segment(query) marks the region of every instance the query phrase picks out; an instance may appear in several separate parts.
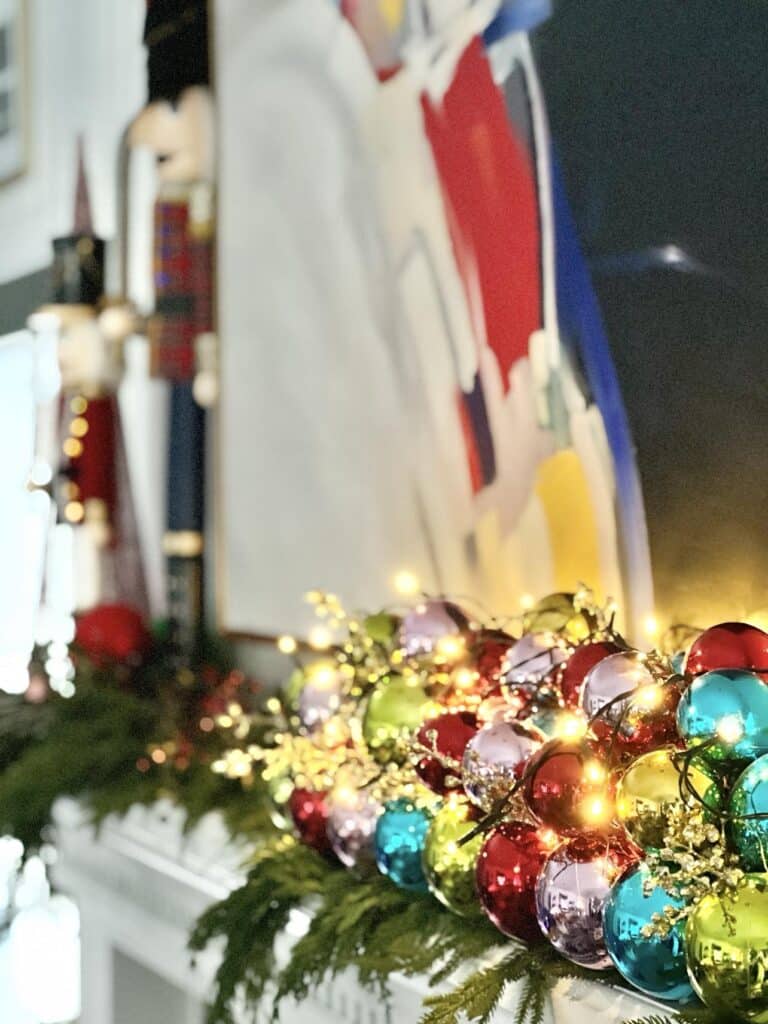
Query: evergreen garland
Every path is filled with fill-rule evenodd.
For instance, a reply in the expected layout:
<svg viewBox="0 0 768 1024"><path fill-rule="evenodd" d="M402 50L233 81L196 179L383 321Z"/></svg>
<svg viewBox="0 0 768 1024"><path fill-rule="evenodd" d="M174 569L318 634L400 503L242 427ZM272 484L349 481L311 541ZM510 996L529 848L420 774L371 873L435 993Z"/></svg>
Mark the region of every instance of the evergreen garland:
<svg viewBox="0 0 768 1024"><path fill-rule="evenodd" d="M382 998L388 997L392 974L427 976L431 987L444 988L468 962L484 963L453 987L427 997L421 1024L489 1024L510 983L522 985L514 1024L542 1024L551 987L564 977L618 983L618 975L607 973L599 976L562 959L548 943L527 947L514 946L485 920L468 922L451 913L429 895L403 892L375 871L356 878L315 851L277 833L270 821L268 801L258 781L251 789L210 771L209 762L225 744L223 736L205 737L183 769L173 762L136 770L149 749L173 736L185 735L199 717L198 701L207 685L186 670L181 679L163 650L132 673L115 666L104 668L80 661L76 694L68 700L54 695L42 705L29 705L20 697L0 697L0 831L9 830L29 846L36 846L45 830L54 801L63 794L79 798L90 809L94 822L166 796L185 809L187 828L212 809L223 815L233 835L250 838L257 850L243 885L200 917L189 942L193 953L223 939L223 953L208 1014L209 1024L234 1024L237 1006L269 1001L276 1019L285 1000L301 1001L326 979L354 967L362 985ZM275 946L294 909L311 910L309 929L293 946L285 963L279 963ZM723 1019L699 1008L679 1011L675 1017L652 1015L626 1024L716 1024ZM226 670L226 652L217 651L217 663Z"/></svg>

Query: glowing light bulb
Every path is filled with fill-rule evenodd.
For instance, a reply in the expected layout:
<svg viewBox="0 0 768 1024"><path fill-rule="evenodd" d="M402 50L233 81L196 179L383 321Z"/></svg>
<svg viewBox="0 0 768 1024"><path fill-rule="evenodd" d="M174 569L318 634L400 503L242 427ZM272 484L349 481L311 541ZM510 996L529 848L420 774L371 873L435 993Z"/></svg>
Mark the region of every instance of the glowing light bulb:
<svg viewBox="0 0 768 1024"><path fill-rule="evenodd" d="M336 676L333 666L323 662L315 665L309 671L309 673L313 686L322 690L330 687L335 684Z"/></svg>
<svg viewBox="0 0 768 1024"><path fill-rule="evenodd" d="M473 686L477 678L477 673L471 669L464 667L457 670L454 674L453 678L457 687L461 689L468 689Z"/></svg>
<svg viewBox="0 0 768 1024"><path fill-rule="evenodd" d="M731 745L736 743L744 736L744 727L742 722L738 715L727 715L719 720L716 730L717 736L727 744Z"/></svg>
<svg viewBox="0 0 768 1024"><path fill-rule="evenodd" d="M652 710L661 704L663 696L663 692L662 687L656 684L648 684L640 687L632 697L632 704L640 708L647 710Z"/></svg>
<svg viewBox="0 0 768 1024"><path fill-rule="evenodd" d="M606 777L606 772L602 765L596 761L590 761L585 765L584 772L585 778L591 782L602 782Z"/></svg>
<svg viewBox="0 0 768 1024"><path fill-rule="evenodd" d="M642 627L644 635L649 639L653 640L657 638L660 632L660 626L658 620L654 614L647 614L643 620Z"/></svg>
<svg viewBox="0 0 768 1024"><path fill-rule="evenodd" d="M324 626L315 626L310 630L308 639L311 647L316 650L326 650L331 646L332 640L330 632Z"/></svg>
<svg viewBox="0 0 768 1024"><path fill-rule="evenodd" d="M294 637L287 635L282 635L277 640L277 647L280 652L287 655L295 653L297 649L297 643Z"/></svg>
<svg viewBox="0 0 768 1024"><path fill-rule="evenodd" d="M588 822L599 822L605 818L608 810L607 805L604 799L600 797L596 797L589 800L584 808L584 816Z"/></svg>
<svg viewBox="0 0 768 1024"><path fill-rule="evenodd" d="M585 735L587 731L587 722L583 717L575 714L566 713L558 716L555 727L554 733L557 738L566 739L578 739Z"/></svg>
<svg viewBox="0 0 768 1024"><path fill-rule="evenodd" d="M441 638L437 641L436 648L436 652L443 658L447 660L453 660L459 657L463 653L465 646L465 640L461 637L449 635Z"/></svg>
<svg viewBox="0 0 768 1024"><path fill-rule="evenodd" d="M411 596L417 594L420 589L420 584L418 578L413 572L404 569L397 572L393 578L393 585L396 592L404 596Z"/></svg>
<svg viewBox="0 0 768 1024"><path fill-rule="evenodd" d="M525 611L531 610L534 606L536 602L534 596L528 593L526 593L521 595L520 600L520 604L521 608Z"/></svg>

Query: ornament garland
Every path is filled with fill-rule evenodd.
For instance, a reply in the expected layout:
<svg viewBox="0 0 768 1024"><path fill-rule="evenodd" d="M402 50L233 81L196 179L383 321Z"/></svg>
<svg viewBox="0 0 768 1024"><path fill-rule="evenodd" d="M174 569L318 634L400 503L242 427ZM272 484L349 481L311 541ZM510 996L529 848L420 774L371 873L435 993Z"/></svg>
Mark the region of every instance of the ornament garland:
<svg viewBox="0 0 768 1024"><path fill-rule="evenodd" d="M755 943L768 950L768 766L768 702L766 633L746 624L726 623L701 632L684 652L670 646L649 652L633 649L615 629L612 609L598 607L590 592L546 596L525 615L519 636L478 620L451 601L427 597L401 615L348 616L336 598L315 591L311 601L340 638L318 661L298 665L283 695L270 701L275 723L264 744L238 748L251 776L283 783L272 812L277 825L365 880L379 872L407 894L430 894L457 917L489 921L501 935L532 947L545 941L574 968L596 977L615 969L633 988L689 1012L696 998L722 1016L724 999L741 1020L768 1020L768 983L748 958ZM716 954L725 934L736 967L731 971ZM441 1020L439 998L426 1020ZM213 764L214 771L229 773L227 760Z"/></svg>
<svg viewBox="0 0 768 1024"><path fill-rule="evenodd" d="M167 795L188 809L190 823L210 809L223 810L232 831L253 841L254 859L245 885L201 917L190 942L194 950L223 935L225 948L210 1016L211 1024L230 1024L239 992L251 1000L301 998L327 974L356 966L362 982L385 994L391 973L426 974L436 984L473 959L485 963L450 991L427 998L423 1024L488 1021L509 983L523 983L518 1020L541 1022L549 987L563 977L626 984L675 1008L676 1021L768 1020L768 809L768 634L746 623L724 623L703 631L670 630L660 651L635 651L616 631L612 612L584 591L548 596L524 614L514 632L441 598L424 598L405 611L350 616L334 596L315 591L310 597L323 621L325 651L308 654L287 636L278 645L296 661L281 694L264 697L219 644L209 644L188 664L161 640L135 629L129 657L80 630L74 697L4 698L0 706L0 824L33 846L45 829L51 805L58 795L79 796L99 818ZM280 971L272 949L291 909L313 902L310 927Z"/></svg>

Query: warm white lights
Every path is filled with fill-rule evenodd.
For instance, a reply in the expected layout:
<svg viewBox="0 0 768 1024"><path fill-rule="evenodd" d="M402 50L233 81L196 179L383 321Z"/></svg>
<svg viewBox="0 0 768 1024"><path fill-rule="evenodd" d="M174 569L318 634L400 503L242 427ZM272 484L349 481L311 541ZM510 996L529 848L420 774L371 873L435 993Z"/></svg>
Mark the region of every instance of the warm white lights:
<svg viewBox="0 0 768 1024"><path fill-rule="evenodd" d="M393 586L397 593L403 596L412 596L418 593L420 589L420 584L418 578L413 572L404 569L397 572L393 579Z"/></svg>
<svg viewBox="0 0 768 1024"><path fill-rule="evenodd" d="M277 647L280 652L286 655L290 655L295 653L297 649L297 643L294 637L287 635L282 635L276 640Z"/></svg>

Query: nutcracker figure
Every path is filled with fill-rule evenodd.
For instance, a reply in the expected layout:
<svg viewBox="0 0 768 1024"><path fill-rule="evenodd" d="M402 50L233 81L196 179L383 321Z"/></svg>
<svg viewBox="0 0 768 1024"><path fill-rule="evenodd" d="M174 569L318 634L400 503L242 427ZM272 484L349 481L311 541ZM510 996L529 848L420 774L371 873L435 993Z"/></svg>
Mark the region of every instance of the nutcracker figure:
<svg viewBox="0 0 768 1024"><path fill-rule="evenodd" d="M169 383L169 437L167 459L167 516L163 545L167 569L167 600L171 639L182 655L193 652L199 640L203 622L203 580L206 406L214 400L216 388L213 306L213 109L209 88L207 4L202 0L149 0L143 41L147 48L148 102L125 133L128 148L149 147L156 159L158 190L154 206L153 251L154 310L146 321L151 373Z"/></svg>

